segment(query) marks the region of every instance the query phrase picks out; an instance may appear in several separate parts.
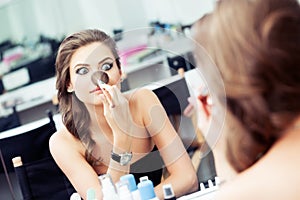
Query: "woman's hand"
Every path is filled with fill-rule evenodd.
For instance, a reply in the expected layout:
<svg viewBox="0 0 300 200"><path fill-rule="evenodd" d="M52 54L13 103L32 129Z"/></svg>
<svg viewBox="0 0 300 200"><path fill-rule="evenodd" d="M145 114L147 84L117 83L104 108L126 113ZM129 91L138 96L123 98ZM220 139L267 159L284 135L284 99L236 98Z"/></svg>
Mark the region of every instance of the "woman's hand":
<svg viewBox="0 0 300 200"><path fill-rule="evenodd" d="M106 84L101 84L100 86L103 92L104 115L113 132L114 136L114 143L118 142L119 143L126 142L130 136L132 132L134 124L132 118L132 117L129 106L129 101L124 97L119 88L115 85L111 86Z"/></svg>

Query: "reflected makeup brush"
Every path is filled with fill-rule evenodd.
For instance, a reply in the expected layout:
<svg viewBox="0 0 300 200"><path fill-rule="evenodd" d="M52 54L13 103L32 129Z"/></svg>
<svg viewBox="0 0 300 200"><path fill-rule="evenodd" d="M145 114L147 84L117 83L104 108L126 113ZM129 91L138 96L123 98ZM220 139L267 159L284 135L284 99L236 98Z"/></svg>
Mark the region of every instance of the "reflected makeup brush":
<svg viewBox="0 0 300 200"><path fill-rule="evenodd" d="M93 84L94 84L100 88L101 89L102 89L101 86L103 84L107 84L109 81L109 77L106 72L101 71L97 71L93 73L91 77ZM116 107L115 106L111 100L109 100L110 107L112 108Z"/></svg>

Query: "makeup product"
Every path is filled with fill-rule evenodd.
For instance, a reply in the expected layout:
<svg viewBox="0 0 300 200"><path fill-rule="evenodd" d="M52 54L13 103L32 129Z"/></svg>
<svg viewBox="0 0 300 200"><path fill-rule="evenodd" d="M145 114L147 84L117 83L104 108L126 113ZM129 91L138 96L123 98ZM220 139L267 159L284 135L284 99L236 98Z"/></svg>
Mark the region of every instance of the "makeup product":
<svg viewBox="0 0 300 200"><path fill-rule="evenodd" d="M95 200L96 198L96 194L94 189L93 188L89 188L87 191L87 200Z"/></svg>
<svg viewBox="0 0 300 200"><path fill-rule="evenodd" d="M106 72L101 71L97 71L93 73L91 77L93 83L97 86L102 89L101 86L103 84L107 84L109 81L109 77ZM116 107L115 106L112 101L113 100L109 100L110 104L110 107L112 108Z"/></svg>
<svg viewBox="0 0 300 200"><path fill-rule="evenodd" d="M139 191L137 187L135 179L133 175L134 174L127 174L120 177L121 182L122 181L127 181L128 183L128 188L130 191L132 195L133 199L134 200L139 200L141 199Z"/></svg>
<svg viewBox="0 0 300 200"><path fill-rule="evenodd" d="M219 188L219 186L221 183L220 179L217 177L215 177L215 185L212 180L208 180L208 185L209 186L205 187L204 183L200 183L200 190L191 194L190 194L177 198L177 200L190 200L194 199L201 200L208 200L215 199L216 194Z"/></svg>
<svg viewBox="0 0 300 200"><path fill-rule="evenodd" d="M131 193L129 189L129 186L128 181L123 180L123 182L121 179L120 181L116 183L117 191L118 191L118 195L120 200L134 200Z"/></svg>
<svg viewBox="0 0 300 200"><path fill-rule="evenodd" d="M80 195L76 192L75 192L70 196L70 200L81 200L81 199Z"/></svg>
<svg viewBox="0 0 300 200"><path fill-rule="evenodd" d="M164 200L176 200L176 198L171 184L166 184L162 186L164 187L163 188Z"/></svg>
<svg viewBox="0 0 300 200"><path fill-rule="evenodd" d="M100 181L102 187L103 199L104 200L119 200L114 183L113 182L110 175L108 174L104 174L98 177Z"/></svg>
<svg viewBox="0 0 300 200"><path fill-rule="evenodd" d="M141 200L146 200L153 199L153 200L157 198L155 193L154 190L153 182L150 180L149 180L147 176L145 176L140 178L140 183L138 183L138 189L140 193Z"/></svg>
<svg viewBox="0 0 300 200"><path fill-rule="evenodd" d="M101 87L98 85L103 84L107 84L109 81L109 76L107 75L108 74L102 71L97 71L93 73L91 77L92 81L95 85Z"/></svg>

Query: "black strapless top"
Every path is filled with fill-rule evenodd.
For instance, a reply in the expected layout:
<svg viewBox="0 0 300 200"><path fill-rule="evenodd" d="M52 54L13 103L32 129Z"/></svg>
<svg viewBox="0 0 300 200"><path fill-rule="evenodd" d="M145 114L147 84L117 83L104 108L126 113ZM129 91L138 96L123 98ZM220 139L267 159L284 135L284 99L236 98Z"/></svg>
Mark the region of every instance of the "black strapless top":
<svg viewBox="0 0 300 200"><path fill-rule="evenodd" d="M161 181L162 175L162 171L164 163L156 146L154 146L154 147L150 153L134 163L130 165L130 173L134 175L136 182L136 183L140 183L139 178L144 176L148 176L148 179L152 181L154 186L158 185Z"/></svg>

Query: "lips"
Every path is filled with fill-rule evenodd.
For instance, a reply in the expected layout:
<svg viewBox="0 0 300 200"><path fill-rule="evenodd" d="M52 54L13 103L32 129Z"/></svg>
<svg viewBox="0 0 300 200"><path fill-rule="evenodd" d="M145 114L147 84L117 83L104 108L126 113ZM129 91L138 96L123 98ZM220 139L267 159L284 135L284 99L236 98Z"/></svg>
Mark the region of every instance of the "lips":
<svg viewBox="0 0 300 200"><path fill-rule="evenodd" d="M97 88L96 88L88 93L93 93L99 91L103 92L102 91L98 86Z"/></svg>

